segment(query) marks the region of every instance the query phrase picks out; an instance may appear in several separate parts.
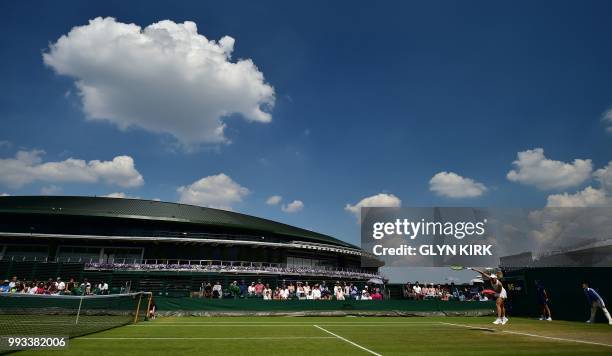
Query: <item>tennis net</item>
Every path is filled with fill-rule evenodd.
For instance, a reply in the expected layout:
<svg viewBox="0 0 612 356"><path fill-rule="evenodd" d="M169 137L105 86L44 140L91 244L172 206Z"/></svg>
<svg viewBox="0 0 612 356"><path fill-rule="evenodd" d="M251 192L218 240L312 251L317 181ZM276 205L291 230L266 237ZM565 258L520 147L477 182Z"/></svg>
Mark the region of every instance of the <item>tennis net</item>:
<svg viewBox="0 0 612 356"><path fill-rule="evenodd" d="M151 293L141 292L128 294L83 296L40 295L18 294L0 294L0 337L13 336L48 335L58 335L74 337L92 333L145 320L152 298Z"/></svg>

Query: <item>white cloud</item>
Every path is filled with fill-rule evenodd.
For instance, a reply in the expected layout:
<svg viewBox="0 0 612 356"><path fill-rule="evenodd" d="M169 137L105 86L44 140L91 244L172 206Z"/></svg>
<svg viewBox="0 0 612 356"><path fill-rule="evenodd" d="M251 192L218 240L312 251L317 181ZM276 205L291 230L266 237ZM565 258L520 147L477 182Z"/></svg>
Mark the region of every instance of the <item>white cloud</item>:
<svg viewBox="0 0 612 356"><path fill-rule="evenodd" d="M123 187L134 187L141 186L144 182L142 175L136 170L132 156L118 156L109 161L92 160L88 162L80 159L69 158L63 161L51 162L43 162L42 157L45 151L37 150L30 151L18 151L14 158L0 159L0 183L11 187L18 188L37 181L48 183L95 183L102 182Z"/></svg>
<svg viewBox="0 0 612 356"><path fill-rule="evenodd" d="M0 197L5 196L10 196L10 194L6 193L0 193Z"/></svg>
<svg viewBox="0 0 612 356"><path fill-rule="evenodd" d="M241 186L226 175L222 173L221 174L205 177L189 185L179 187L177 190L180 195L179 201L186 204L190 204L226 210L232 210L231 205L242 201L243 197L249 194L249 190Z"/></svg>
<svg viewBox="0 0 612 356"><path fill-rule="evenodd" d="M608 206L612 203L612 199L606 196L605 191L588 186L584 190L571 194L566 193L549 195L547 199L547 207L585 207Z"/></svg>
<svg viewBox="0 0 612 356"><path fill-rule="evenodd" d="M279 204L282 200L282 197L278 195L272 195L266 200L266 204L271 205L275 205Z"/></svg>
<svg viewBox="0 0 612 356"><path fill-rule="evenodd" d="M481 196L487 189L483 183L476 182L472 179L463 177L453 172L439 172L433 176L429 182L429 189L438 195L453 198L468 198Z"/></svg>
<svg viewBox="0 0 612 356"><path fill-rule="evenodd" d="M290 203L287 205L283 205L281 208L282 211L288 213L295 213L300 211L303 210L304 206L303 202L299 200L294 200L294 201Z"/></svg>
<svg viewBox="0 0 612 356"><path fill-rule="evenodd" d="M264 111L274 105L274 89L265 83L263 74L250 59L241 59L235 62L231 61L235 40L227 35L218 41L210 40L198 32L196 24L192 22L176 23L169 20L160 21L143 28L134 24L121 23L112 18L97 18L89 21L88 25L76 27L58 39L43 56L44 62L57 73L74 78L87 117L92 120L107 120L122 129L134 126L153 132L171 134L186 146L202 143L218 143L227 142L224 133L225 126L223 119L230 114L239 114L246 120L266 123L271 121L271 113Z"/></svg>
<svg viewBox="0 0 612 356"><path fill-rule="evenodd" d="M606 131L610 133L612 133L612 108L610 109L609 109L602 114L602 121L606 127Z"/></svg>
<svg viewBox="0 0 612 356"><path fill-rule="evenodd" d="M102 197L113 198L125 198L127 197L126 193L122 192L113 192L105 195L100 196Z"/></svg>
<svg viewBox="0 0 612 356"><path fill-rule="evenodd" d="M133 199L140 199L140 197L138 196L133 196L129 195L124 192L114 192L109 194L103 195L100 196L102 197L113 198L117 198L126 199L124 198Z"/></svg>
<svg viewBox="0 0 612 356"><path fill-rule="evenodd" d="M612 206L612 160L608 165L595 171L593 175L599 184L600 188L594 188L589 186L584 189L573 194L566 193L549 195L547 199L547 207L601 207L603 206L608 207Z"/></svg>
<svg viewBox="0 0 612 356"><path fill-rule="evenodd" d="M354 205L348 204L345 205L345 210L354 214L359 223L360 217L360 209L363 207L401 207L401 200L393 194L380 193L376 195L364 198L360 201Z"/></svg>
<svg viewBox="0 0 612 356"><path fill-rule="evenodd" d="M528 185L532 185L542 190L551 189L561 189L578 186L590 178L592 170L592 164L591 160L576 159L571 163L566 163L545 158L543 148L535 148L537 149L523 151L518 153L518 159L513 162L516 168L508 172L507 177L510 181Z"/></svg>
<svg viewBox="0 0 612 356"><path fill-rule="evenodd" d="M56 185L49 185L51 186L46 186L41 188L41 194L44 195L56 195L62 192L62 188Z"/></svg>
<svg viewBox="0 0 612 356"><path fill-rule="evenodd" d="M594 174L593 174L600 184L602 189L606 191L608 194L612 194L612 161L610 161L606 167L596 170Z"/></svg>

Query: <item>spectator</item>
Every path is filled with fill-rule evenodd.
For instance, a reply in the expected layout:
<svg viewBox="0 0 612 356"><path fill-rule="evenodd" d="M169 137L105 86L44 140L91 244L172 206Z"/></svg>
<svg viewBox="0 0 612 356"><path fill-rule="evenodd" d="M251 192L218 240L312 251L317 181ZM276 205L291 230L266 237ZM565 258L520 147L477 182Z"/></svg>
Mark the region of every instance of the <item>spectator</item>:
<svg viewBox="0 0 612 356"><path fill-rule="evenodd" d="M244 280L241 280L239 287L239 295L242 299L243 298L247 295L248 291L248 286L246 285Z"/></svg>
<svg viewBox="0 0 612 356"><path fill-rule="evenodd" d="M351 298L351 288L352 284L350 284L344 283L344 285L343 290L345 298Z"/></svg>
<svg viewBox="0 0 612 356"><path fill-rule="evenodd" d="M216 299L221 298L222 298L222 287L219 281L217 281L213 287L212 290L212 297Z"/></svg>
<svg viewBox="0 0 612 356"><path fill-rule="evenodd" d="M35 282L31 282L28 288L28 294L37 294L37 288L38 290L37 283Z"/></svg>
<svg viewBox="0 0 612 356"><path fill-rule="evenodd" d="M35 290L35 294L45 294L45 287L43 282L40 282Z"/></svg>
<svg viewBox="0 0 612 356"><path fill-rule="evenodd" d="M85 295L90 295L91 293L91 284L86 277L83 282L80 286L81 292L82 293Z"/></svg>
<svg viewBox="0 0 612 356"><path fill-rule="evenodd" d="M247 291L249 297L254 297L256 295L255 282L250 282L252 283L248 286Z"/></svg>
<svg viewBox="0 0 612 356"><path fill-rule="evenodd" d="M297 282L296 296L298 300L302 300L306 298L306 294L305 293L304 288L301 282Z"/></svg>
<svg viewBox="0 0 612 356"><path fill-rule="evenodd" d="M295 296L296 289L294 284L292 283L290 283L287 287L289 295L289 298L294 298Z"/></svg>
<svg viewBox="0 0 612 356"><path fill-rule="evenodd" d="M422 299L422 293L421 295L422 289L420 286L418 281L416 281L413 287L413 291L415 296L415 299L419 300Z"/></svg>
<svg viewBox="0 0 612 356"><path fill-rule="evenodd" d="M269 285L270 284L266 284L264 289L263 290L263 299L266 300L271 300L272 298L272 291Z"/></svg>
<svg viewBox="0 0 612 356"><path fill-rule="evenodd" d="M57 277L56 279L56 283L57 289L59 294L64 294L65 292L66 286L64 282L62 281L60 277Z"/></svg>
<svg viewBox="0 0 612 356"><path fill-rule="evenodd" d="M15 288L15 286L18 281L17 276L13 276L10 281L9 284L9 290Z"/></svg>
<svg viewBox="0 0 612 356"><path fill-rule="evenodd" d="M10 284L9 280L5 280L1 286L0 284L0 293L9 293L10 289L9 284Z"/></svg>
<svg viewBox="0 0 612 356"><path fill-rule="evenodd" d="M263 294L263 290L264 292L265 287L261 281L262 280L258 280L258 282L255 286L255 292L256 296L257 296L261 297Z"/></svg>
<svg viewBox="0 0 612 356"><path fill-rule="evenodd" d="M102 281L99 285L98 287L100 294L104 295L108 295L109 293L109 288L108 284L104 281Z"/></svg>
<svg viewBox="0 0 612 356"><path fill-rule="evenodd" d="M345 300L344 291L344 289L340 287L340 288L335 289L336 291L336 292L335 296L336 300Z"/></svg>
<svg viewBox="0 0 612 356"><path fill-rule="evenodd" d="M304 292L306 296L311 295L311 287L310 287L308 282L305 282L304 288Z"/></svg>
<svg viewBox="0 0 612 356"><path fill-rule="evenodd" d="M289 289L288 287L284 286L280 291L280 298L281 300L285 300L289 299L290 294Z"/></svg>
<svg viewBox="0 0 612 356"><path fill-rule="evenodd" d="M204 287L203 290L204 294L203 297L209 299L213 297L213 288L210 283L211 282L207 282Z"/></svg>
<svg viewBox="0 0 612 356"><path fill-rule="evenodd" d="M237 281L235 281L231 283L229 287L229 291L230 295L234 298L238 298L240 294L240 288Z"/></svg>

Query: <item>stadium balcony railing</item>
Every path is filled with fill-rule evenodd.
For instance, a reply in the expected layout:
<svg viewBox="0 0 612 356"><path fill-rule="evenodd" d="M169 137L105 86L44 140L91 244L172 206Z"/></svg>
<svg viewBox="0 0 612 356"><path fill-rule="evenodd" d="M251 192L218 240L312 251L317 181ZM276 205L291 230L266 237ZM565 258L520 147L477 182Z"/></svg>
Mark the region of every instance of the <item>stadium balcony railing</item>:
<svg viewBox="0 0 612 356"><path fill-rule="evenodd" d="M248 269L253 270L287 272L292 270L299 271L308 274L331 273L350 274L358 274L367 277L379 278L383 276L380 273L350 268L327 266L322 265L318 266L294 265L282 263L265 262L243 261L219 260L198 260L176 259L152 259L116 258L101 263L99 257L59 257L55 259L49 259L48 257L32 256L4 256L0 261L31 262L49 262L72 263L81 263L85 265L85 269L95 270L98 269L119 269L154 270L158 269L162 270L183 269L187 270L204 269L223 270L236 268L244 271Z"/></svg>

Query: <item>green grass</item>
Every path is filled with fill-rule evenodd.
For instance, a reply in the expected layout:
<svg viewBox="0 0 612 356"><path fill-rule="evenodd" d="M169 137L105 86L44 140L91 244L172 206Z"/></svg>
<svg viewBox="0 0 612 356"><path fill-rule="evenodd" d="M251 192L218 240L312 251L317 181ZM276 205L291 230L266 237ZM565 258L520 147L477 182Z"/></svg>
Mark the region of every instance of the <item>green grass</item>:
<svg viewBox="0 0 612 356"><path fill-rule="evenodd" d="M556 321L550 322L513 318L504 326L492 325L492 317L412 317L408 318L392 317L169 317L113 329L72 339L69 350L52 352L58 355L199 355L207 354L224 355L372 355L356 345L382 355L416 354L425 355L565 355L591 354L612 355L612 326L605 324L589 325L585 323ZM36 354L41 355L41 351L23 351L19 355ZM576 341L606 344L602 345L582 343Z"/></svg>

